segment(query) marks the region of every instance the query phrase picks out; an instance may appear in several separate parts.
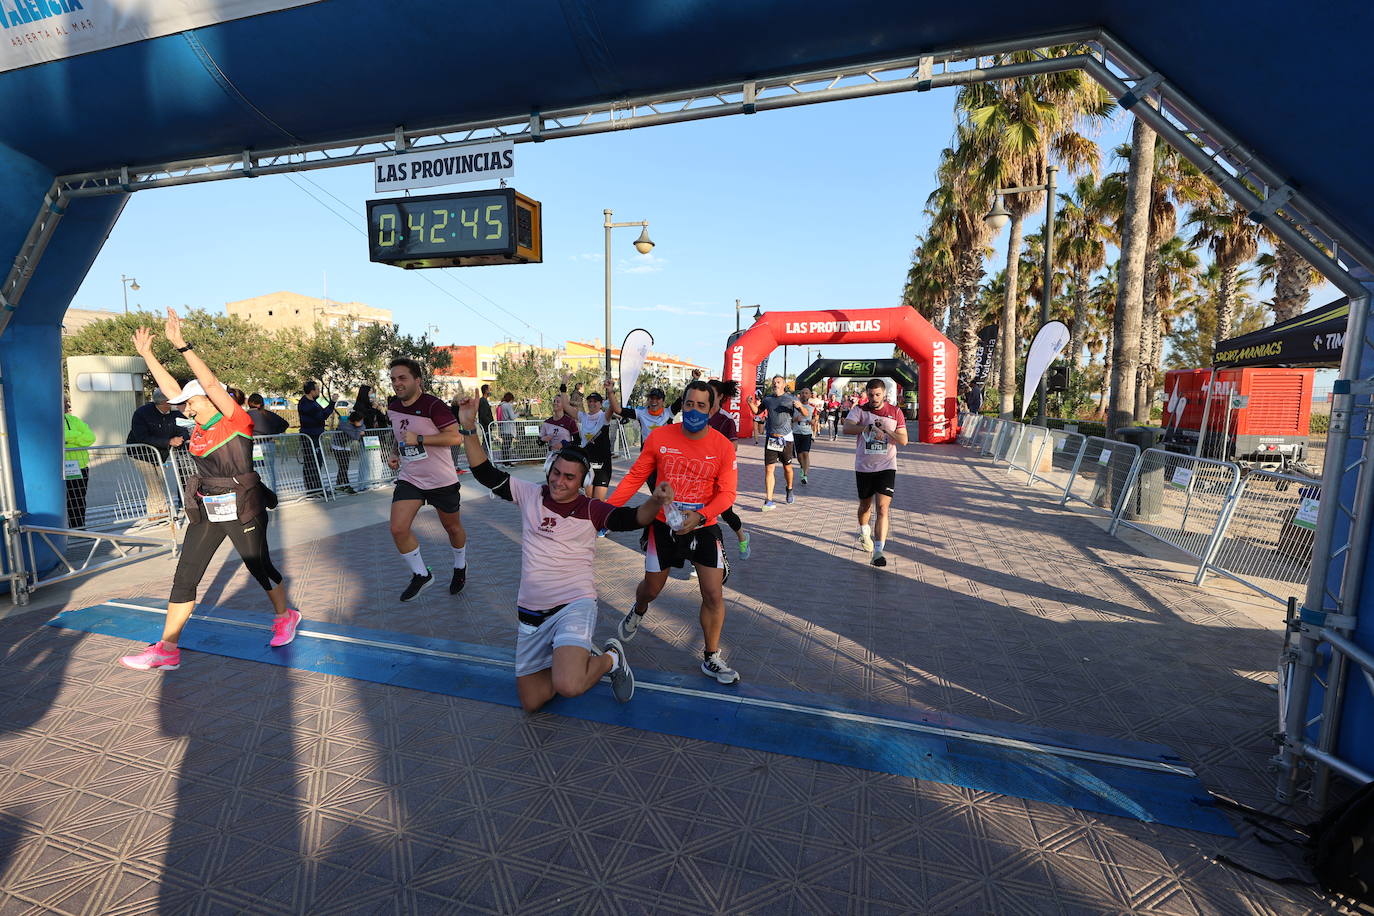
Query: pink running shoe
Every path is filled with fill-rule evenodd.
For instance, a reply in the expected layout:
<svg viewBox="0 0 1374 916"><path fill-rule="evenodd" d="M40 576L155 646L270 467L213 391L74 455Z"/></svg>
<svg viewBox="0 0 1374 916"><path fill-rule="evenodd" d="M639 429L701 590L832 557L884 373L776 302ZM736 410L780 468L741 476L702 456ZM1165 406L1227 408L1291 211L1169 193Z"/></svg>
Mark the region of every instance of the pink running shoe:
<svg viewBox="0 0 1374 916"><path fill-rule="evenodd" d="M180 656L179 648L175 646L167 647L160 641L149 646L139 653L120 658L120 663L126 667L139 670L161 669L172 670L179 668Z"/></svg>
<svg viewBox="0 0 1374 916"><path fill-rule="evenodd" d="M275 618L273 622L273 634L269 642L270 647L278 647L286 645L294 640L296 633L296 629L302 618L301 613L295 609L288 609L288 616L284 618Z"/></svg>

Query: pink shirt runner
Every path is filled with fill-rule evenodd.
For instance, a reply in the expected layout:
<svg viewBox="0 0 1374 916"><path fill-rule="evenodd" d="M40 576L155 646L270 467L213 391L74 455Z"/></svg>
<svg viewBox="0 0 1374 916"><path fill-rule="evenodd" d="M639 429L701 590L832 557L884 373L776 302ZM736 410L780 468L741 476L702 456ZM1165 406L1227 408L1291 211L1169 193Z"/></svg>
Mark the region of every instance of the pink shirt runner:
<svg viewBox="0 0 1374 916"><path fill-rule="evenodd" d="M562 505L548 498L546 486L512 476L509 480L511 494L522 515L522 567L517 599L518 606L533 611L543 611L583 598L595 599L595 552L597 531L604 526L615 507L606 502L579 495L574 501Z"/></svg>
<svg viewBox="0 0 1374 916"><path fill-rule="evenodd" d="M866 431L857 435L855 466L857 472L874 472L896 468L897 447L890 440L885 443ZM847 415L845 422L867 426L878 426L889 433L905 426L905 419L900 410L890 403L885 402L882 406L875 409L865 406L855 406Z"/></svg>
<svg viewBox="0 0 1374 916"><path fill-rule="evenodd" d="M395 396L388 402L388 415L393 428L401 465L398 477L423 490L430 490L452 485L459 481L450 446L405 446L405 433L410 432L431 437L457 422L448 405L430 394L422 394L412 405L406 406Z"/></svg>

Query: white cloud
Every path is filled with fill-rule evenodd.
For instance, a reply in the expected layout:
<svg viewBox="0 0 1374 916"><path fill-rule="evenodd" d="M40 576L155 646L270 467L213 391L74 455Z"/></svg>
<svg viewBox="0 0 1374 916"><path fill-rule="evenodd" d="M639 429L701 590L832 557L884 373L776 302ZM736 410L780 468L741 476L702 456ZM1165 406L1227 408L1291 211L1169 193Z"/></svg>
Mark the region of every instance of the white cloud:
<svg viewBox="0 0 1374 916"><path fill-rule="evenodd" d="M603 258L603 254L592 252L582 253L568 256L568 260L575 261L589 261L600 262Z"/></svg>
<svg viewBox="0 0 1374 916"><path fill-rule="evenodd" d="M632 259L623 259L620 263L620 272L627 274L640 274L655 273L661 271L668 262L650 253L646 255L638 256Z"/></svg>

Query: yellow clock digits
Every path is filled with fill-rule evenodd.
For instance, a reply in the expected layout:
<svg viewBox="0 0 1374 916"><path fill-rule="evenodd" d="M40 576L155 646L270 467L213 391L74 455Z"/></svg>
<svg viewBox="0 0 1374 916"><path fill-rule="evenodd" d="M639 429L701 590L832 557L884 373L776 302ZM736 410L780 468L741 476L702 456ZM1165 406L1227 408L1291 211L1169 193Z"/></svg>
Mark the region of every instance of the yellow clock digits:
<svg viewBox="0 0 1374 916"><path fill-rule="evenodd" d="M443 235L441 231L446 227L450 213L445 209L434 209L431 211L437 218L435 224L431 227L429 241L433 244L442 244L444 241Z"/></svg>
<svg viewBox="0 0 1374 916"><path fill-rule="evenodd" d="M378 226L378 245L382 247L391 247L396 245L396 235L397 217L395 213L385 212L379 215Z"/></svg>
<svg viewBox="0 0 1374 916"><path fill-rule="evenodd" d="M471 230L471 238L477 239L477 222L478 210L474 208L470 211L466 209L460 209L459 214L459 218L462 225Z"/></svg>
<svg viewBox="0 0 1374 916"><path fill-rule="evenodd" d="M425 241L426 219L426 213L421 212L417 214L407 213L406 219L408 229L413 233L418 232L418 241L422 243Z"/></svg>
<svg viewBox="0 0 1374 916"><path fill-rule="evenodd" d="M504 208L504 204L500 203L486 207L485 213L485 220L488 226L496 227L485 235L485 239L498 239L503 237L504 231L503 221L499 216L493 220L493 210L499 214Z"/></svg>

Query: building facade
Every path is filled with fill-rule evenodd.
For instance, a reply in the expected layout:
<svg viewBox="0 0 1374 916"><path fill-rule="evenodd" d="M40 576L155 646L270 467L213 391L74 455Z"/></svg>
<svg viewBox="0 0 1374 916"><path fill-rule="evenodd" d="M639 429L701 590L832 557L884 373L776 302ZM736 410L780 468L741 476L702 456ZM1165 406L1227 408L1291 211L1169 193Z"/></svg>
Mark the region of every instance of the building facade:
<svg viewBox="0 0 1374 916"><path fill-rule="evenodd" d="M704 379L713 375L710 369L669 354L650 352L646 359L644 370L663 374L670 386L680 389L689 381L694 370L699 371ZM604 366L604 351L600 338L590 341L567 341L562 357L563 365L572 370L589 367L599 369ZM612 373L619 375L620 348L611 348Z"/></svg>
<svg viewBox="0 0 1374 916"><path fill-rule="evenodd" d="M388 325L393 323L392 311L376 308L357 302L342 303L333 300L282 291L225 304L227 315L241 318L269 331L291 329L312 332L317 325L329 328L343 328L354 331L369 325Z"/></svg>

